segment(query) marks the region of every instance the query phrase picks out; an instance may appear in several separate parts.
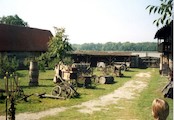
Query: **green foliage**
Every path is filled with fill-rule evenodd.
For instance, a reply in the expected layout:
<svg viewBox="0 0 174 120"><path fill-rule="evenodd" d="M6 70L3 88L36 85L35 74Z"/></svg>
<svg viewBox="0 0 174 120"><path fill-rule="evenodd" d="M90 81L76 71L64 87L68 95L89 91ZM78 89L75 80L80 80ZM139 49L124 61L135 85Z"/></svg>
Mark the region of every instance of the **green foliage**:
<svg viewBox="0 0 174 120"><path fill-rule="evenodd" d="M72 65L74 62L71 57L65 57L63 60L64 64L67 65Z"/></svg>
<svg viewBox="0 0 174 120"><path fill-rule="evenodd" d="M172 4L173 0L159 0L161 1L161 5L159 6L149 5L145 8L148 9L149 9L149 14L154 13L154 14L156 13L160 15L161 17L155 20L154 21L153 23L157 25L155 26L159 26L160 22L163 26L163 24L169 24L172 20L172 16L173 2Z"/></svg>
<svg viewBox="0 0 174 120"><path fill-rule="evenodd" d="M0 72L0 77L6 76L5 75L6 71L7 72L11 74L12 73L16 71L19 65L19 61L15 58L17 57L13 57L11 58L9 57L5 54L6 55L0 54L0 67L1 65Z"/></svg>
<svg viewBox="0 0 174 120"><path fill-rule="evenodd" d="M43 59L42 61L38 61L38 66L39 70L41 70L43 72L47 71L46 70L45 65L45 61Z"/></svg>
<svg viewBox="0 0 174 120"><path fill-rule="evenodd" d="M53 59L48 62L48 67L47 65L48 69L47 67L48 70L53 70L56 64L59 63L60 60L59 60L55 58ZM69 65L73 64L73 59L72 61L71 57L64 57L66 58L62 58L64 59L62 60L65 65Z"/></svg>
<svg viewBox="0 0 174 120"><path fill-rule="evenodd" d="M72 49L71 44L69 44L68 40L69 40L67 36L68 35L63 34L65 33L65 29L63 28L57 28L55 27L56 34L55 37L54 37L49 41L48 45L49 47L48 52L50 53L50 57L55 57L59 59L59 60L63 60L63 58L67 56L67 51L71 51Z"/></svg>
<svg viewBox="0 0 174 120"><path fill-rule="evenodd" d="M54 37L52 37L48 44L48 51L40 56L39 59L40 60L45 60L45 63L48 63L48 68L51 69L49 68L54 68L55 64L56 64L60 61L67 62L68 59L65 58L70 57L68 53L68 52L72 51L72 47L70 43L67 41L69 40L67 35L65 35L65 29L63 28L56 28L55 26L55 31L56 33Z"/></svg>
<svg viewBox="0 0 174 120"><path fill-rule="evenodd" d="M48 62L48 70L50 70L54 69L55 65L60 61L56 59L52 59L52 60Z"/></svg>
<svg viewBox="0 0 174 120"><path fill-rule="evenodd" d="M46 66L46 61L44 60L40 60L40 57L36 58L32 58L28 57L29 58L25 58L23 62L24 65L27 69L29 67L30 63L30 61L34 61L33 60L38 62L38 69L44 72L46 71L45 64Z"/></svg>
<svg viewBox="0 0 174 120"><path fill-rule="evenodd" d="M76 44L73 44L72 46L74 50L89 50L104 51L157 51L157 43L153 42L149 42L135 43L126 42L122 43L120 42L116 43L112 42L108 42L104 44L98 43L97 44L91 43L85 43L80 45Z"/></svg>
<svg viewBox="0 0 174 120"><path fill-rule="evenodd" d="M28 23L22 20L18 15L13 15L15 16L9 15L11 16L6 16L0 17L0 23L4 24L15 25L21 26L28 27Z"/></svg>
<svg viewBox="0 0 174 120"><path fill-rule="evenodd" d="M30 60L29 58L25 58L23 62L24 66L27 67L28 67L30 63L29 64Z"/></svg>

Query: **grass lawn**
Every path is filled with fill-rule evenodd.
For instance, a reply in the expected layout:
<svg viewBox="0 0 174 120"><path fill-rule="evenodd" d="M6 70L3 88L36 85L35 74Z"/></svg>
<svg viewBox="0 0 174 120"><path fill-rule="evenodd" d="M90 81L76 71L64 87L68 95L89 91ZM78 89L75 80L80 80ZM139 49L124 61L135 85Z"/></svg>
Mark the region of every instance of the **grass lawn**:
<svg viewBox="0 0 174 120"><path fill-rule="evenodd" d="M153 118L151 114L151 105L154 98L160 98L164 99L162 94L161 91L161 90L167 82L167 78L165 77L161 77L158 72L158 69L133 69L134 72L130 73L132 77L128 79L133 79L134 77L134 73L152 71L152 76L149 83L148 87L142 92L140 96L133 100L128 101L124 102L121 100L119 101L119 105L111 105L106 108L108 109L103 109L102 111L96 112L93 114L84 114L77 112L77 108L72 108L60 113L55 116L49 116L41 119L44 120L54 120L58 119L63 120L68 120L70 119L75 120L79 119L88 120L115 120L119 119L129 120L131 117L131 119L144 120L153 120ZM169 116L167 120L173 120L173 100L171 99L166 98L165 100L169 103L170 108L170 112Z"/></svg>
<svg viewBox="0 0 174 120"><path fill-rule="evenodd" d="M78 88L78 90L77 90L80 94L80 98L76 98L64 100L59 100L51 99L47 98L41 99L35 96L33 96L29 97L28 102L21 101L17 103L16 107L16 111L17 113L26 112L36 112L48 109L49 108L50 108L75 105L76 104L96 98L100 96L108 93L119 87L125 82L129 80L131 76L137 73L136 70L132 70L131 72L126 72L124 73L126 77L124 78L115 78L116 84L104 85L97 85L95 89L92 89ZM54 86L55 86L52 80L54 75L55 74L53 70L49 70L45 72L40 72L39 75L39 86L37 87L29 87L29 82L28 71L26 70L20 70L22 71L18 71L18 72L20 76L19 81L20 85L23 89L25 94L28 95L32 94L33 93L42 93L46 92L47 94L51 94L51 91ZM0 100L0 114L5 114L5 104L4 100ZM3 79L0 79L0 88L3 88L4 90L4 83L5 83Z"/></svg>
<svg viewBox="0 0 174 120"><path fill-rule="evenodd" d="M97 85L95 89L90 89L78 88L78 92L80 93L80 98L75 98L64 100L59 100L51 99L47 98L41 99L35 96L31 96L28 100L28 102L21 101L17 103L16 107L16 111L17 113L28 112L36 112L45 110L49 108L62 107L66 107L74 105L79 104L86 101L97 98L100 96L107 94L113 91L121 86L126 82L134 78L134 75L140 72L154 71L153 72L153 73L148 87L142 92L141 96L137 97L134 101L129 101L126 103L122 103L124 102L120 101L120 104L127 105L127 109L119 109L112 105L108 106L109 110L104 110L91 115L78 113L76 110L78 108L72 108L67 110L67 111L55 116L50 117L46 117L45 120L63 119L66 120L73 119L77 119L79 116L85 120L94 119L98 120L107 119L115 120L116 118L120 118L121 120L121 116L126 115L128 112L132 114L132 118L135 118L141 120L149 120L152 118L151 115L151 103L154 98L163 98L162 93L161 95L161 90L167 82L167 78L165 77L161 77L158 72L158 69L129 69L131 70L122 73L126 76L122 78L116 77L115 80L116 84L101 85ZM20 84L23 89L25 94L40 93L46 92L47 94L51 94L51 91L54 86L53 82L52 81L54 75L54 71L50 70L45 72L40 72L39 77L39 86L37 87L29 87L28 84L29 84L28 71L22 70L24 71L17 71L20 75ZM169 99L166 99L168 102L170 106L170 115L168 120L172 120L173 118L173 100ZM5 104L4 100L0 100L0 116L1 114L5 115ZM0 78L0 88L4 88L4 80Z"/></svg>
<svg viewBox="0 0 174 120"><path fill-rule="evenodd" d="M149 119L151 116L151 106L153 99L158 98L162 98L162 99L166 100L169 104L170 109L170 113L167 120L173 120L173 100L168 98L166 98L164 99L163 95L162 95L161 91L163 88L168 82L168 78L163 76L163 77L159 75L158 71L153 71L153 75L151 80L147 89L142 92L141 96L136 99L132 105L133 106L135 107L134 111L140 119L145 120L149 120Z"/></svg>

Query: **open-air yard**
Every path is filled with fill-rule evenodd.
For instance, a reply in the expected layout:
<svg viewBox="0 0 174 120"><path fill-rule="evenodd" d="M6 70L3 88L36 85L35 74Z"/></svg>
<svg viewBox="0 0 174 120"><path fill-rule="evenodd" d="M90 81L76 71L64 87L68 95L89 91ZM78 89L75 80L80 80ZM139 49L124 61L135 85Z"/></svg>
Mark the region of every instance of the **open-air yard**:
<svg viewBox="0 0 174 120"><path fill-rule="evenodd" d="M28 102L21 101L17 102L16 106L16 120L30 120L34 119L49 120L55 120L59 119L66 120L72 119L73 120L100 120L104 119L113 120L126 120L130 119L139 120L153 120L151 113L151 105L154 98L161 98L166 100L169 104L170 108L170 112L168 120L173 120L173 100L168 98L164 98L161 91L168 81L167 77L160 76L157 68L139 69L134 69L132 68L128 71L123 72L124 77L115 77L115 84L105 84L101 85L101 84L96 85L93 89L79 88L76 90L80 93L80 97L64 100L45 98L39 98L34 95L28 98ZM20 85L23 89L25 94L40 93L46 92L47 94L51 94L51 89L55 86L52 80L55 73L51 70L44 72L40 72L39 79L39 87L29 87L28 84L29 84L28 71L24 70L18 72L20 76ZM0 119L5 119L5 100L0 99ZM0 78L0 87L4 89L4 80Z"/></svg>
<svg viewBox="0 0 174 120"><path fill-rule="evenodd" d="M173 47L173 0L138 0L134 1L130 0L53 0L34 0L19 0L15 1L9 0L1 0L0 8L3 10L0 13L0 120L59 120L141 120L153 120L152 111L152 101L159 98L164 99L169 105L169 114L167 120L173 120L173 91L173 86L168 86L170 93L170 97L163 93L164 88L169 82L173 85ZM155 115L161 119L159 115Z"/></svg>

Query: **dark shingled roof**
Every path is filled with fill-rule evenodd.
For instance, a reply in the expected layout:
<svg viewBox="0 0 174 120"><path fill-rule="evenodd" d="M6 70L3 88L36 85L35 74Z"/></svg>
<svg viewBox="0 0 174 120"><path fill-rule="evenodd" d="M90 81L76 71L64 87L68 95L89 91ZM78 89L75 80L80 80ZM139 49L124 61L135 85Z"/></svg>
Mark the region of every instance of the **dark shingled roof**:
<svg viewBox="0 0 174 120"><path fill-rule="evenodd" d="M53 36L51 32L47 30L38 29L34 28L26 27L17 26L4 24L0 24L0 52L7 52L11 51L20 52L34 52L45 51L48 49L48 45L47 44L51 37Z"/></svg>
<svg viewBox="0 0 174 120"><path fill-rule="evenodd" d="M157 31L155 35L155 38L162 39L166 39L167 37L172 36L173 39L173 20L170 24L166 25Z"/></svg>

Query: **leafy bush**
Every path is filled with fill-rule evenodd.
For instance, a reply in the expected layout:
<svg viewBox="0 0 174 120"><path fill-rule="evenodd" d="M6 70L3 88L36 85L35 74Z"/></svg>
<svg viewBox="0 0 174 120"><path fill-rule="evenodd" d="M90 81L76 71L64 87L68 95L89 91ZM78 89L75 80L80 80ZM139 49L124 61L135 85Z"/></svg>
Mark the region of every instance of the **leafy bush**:
<svg viewBox="0 0 174 120"><path fill-rule="evenodd" d="M27 67L29 66L30 62L30 58L25 58L23 62L24 66Z"/></svg>
<svg viewBox="0 0 174 120"><path fill-rule="evenodd" d="M42 71L43 72L47 71L46 70L45 65L46 67L46 63L45 60L40 60L40 58L25 58L23 62L23 63L25 67L29 67L30 63L30 61L34 61L33 60L38 62L38 69Z"/></svg>
<svg viewBox="0 0 174 120"><path fill-rule="evenodd" d="M45 64L46 66L46 64L44 60L40 61L38 63L39 70L41 70L43 72L47 71L46 70Z"/></svg>
<svg viewBox="0 0 174 120"><path fill-rule="evenodd" d="M8 57L5 53L4 55L0 54L0 67L1 65L0 72L0 77L3 77L4 76L6 72L10 73L10 74L14 72L18 69L19 63L19 61L15 58L17 57Z"/></svg>
<svg viewBox="0 0 174 120"><path fill-rule="evenodd" d="M63 58L63 63L67 65L70 65L74 63L74 62L70 56L66 56L68 57Z"/></svg>
<svg viewBox="0 0 174 120"><path fill-rule="evenodd" d="M55 59L50 60L48 63L48 69L50 70L54 69L55 65L60 62L58 61L60 60L58 60L54 58Z"/></svg>
<svg viewBox="0 0 174 120"><path fill-rule="evenodd" d="M54 69L55 65L59 63L60 61L60 59L56 58L52 58L52 59L48 61L48 70L50 70ZM69 65L73 64L74 61L70 58L72 57L67 57L69 56L65 57L62 59L62 61L65 65Z"/></svg>

